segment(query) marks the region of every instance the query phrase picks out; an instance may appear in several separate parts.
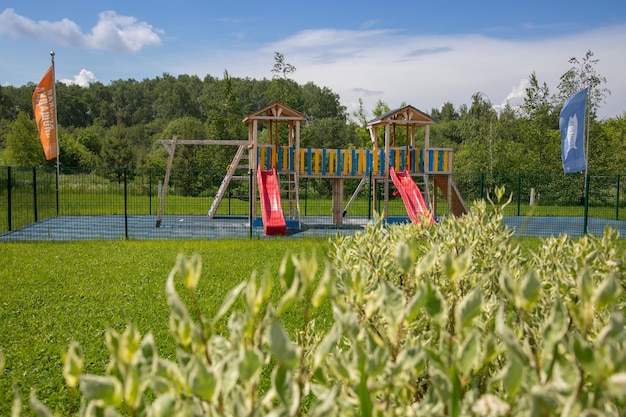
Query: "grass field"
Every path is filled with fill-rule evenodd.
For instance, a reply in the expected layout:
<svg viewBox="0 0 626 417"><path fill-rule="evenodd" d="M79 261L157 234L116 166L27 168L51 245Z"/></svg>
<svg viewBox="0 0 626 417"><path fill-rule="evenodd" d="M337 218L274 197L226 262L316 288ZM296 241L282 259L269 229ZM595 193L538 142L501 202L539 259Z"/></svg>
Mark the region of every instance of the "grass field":
<svg viewBox="0 0 626 417"><path fill-rule="evenodd" d="M26 403L31 387L36 388L38 397L45 400L51 409L63 413L68 394L62 376L61 355L72 341L78 341L84 350L86 361L86 372L103 374L108 357L104 342L104 331L108 326L120 331L131 322L143 333L152 330L159 350L165 356L172 356L175 348L168 331L168 310L164 290L165 280L179 253L191 255L197 251L203 258L203 276L199 289L204 314L211 316L219 306L226 293L255 270L276 275L285 252L290 250L298 253L317 253L320 260L326 255L329 245L326 239L309 240L230 240L208 241L100 242L0 244L0 268L2 272L0 298L0 346L6 359L6 368L0 376L0 416L9 415L13 397L12 388L15 383Z"/></svg>
<svg viewBox="0 0 626 417"><path fill-rule="evenodd" d="M85 355L87 373L103 374L108 359L103 332L109 327L121 331L131 322L143 333L153 331L160 354L170 358L174 353L174 346L168 331L168 311L164 289L165 280L180 252L189 256L197 252L203 258L203 275L199 288L203 313L209 317L217 310L225 294L254 271L276 275L281 261L286 251L306 254L317 253L320 264L331 246L327 239L284 239L252 240L179 241L95 241L60 243L14 243L0 244L0 264L2 290L0 294L0 347L6 359L6 369L0 375L0 415L10 415L14 384L26 401L32 386L52 410L65 411L68 395L62 376L61 356L72 340L80 343ZM516 238L526 255L540 246L543 241L538 238ZM292 331L298 327L299 317L293 315L285 326ZM321 309L320 328L330 317L329 309Z"/></svg>

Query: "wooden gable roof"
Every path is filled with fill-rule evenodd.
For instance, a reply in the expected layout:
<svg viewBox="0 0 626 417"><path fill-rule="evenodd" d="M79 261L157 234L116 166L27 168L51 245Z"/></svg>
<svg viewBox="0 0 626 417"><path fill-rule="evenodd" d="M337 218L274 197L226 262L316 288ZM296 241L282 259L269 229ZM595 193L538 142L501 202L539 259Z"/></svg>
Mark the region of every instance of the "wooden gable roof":
<svg viewBox="0 0 626 417"><path fill-rule="evenodd" d="M243 121L249 123L253 120L278 121L282 121L286 122L293 121L306 121L306 116L281 102L277 101L247 116Z"/></svg>
<svg viewBox="0 0 626 417"><path fill-rule="evenodd" d="M368 122L368 126L371 127L379 126L388 124L405 125L428 125L437 123L430 116L410 105L408 105L401 108L390 111Z"/></svg>

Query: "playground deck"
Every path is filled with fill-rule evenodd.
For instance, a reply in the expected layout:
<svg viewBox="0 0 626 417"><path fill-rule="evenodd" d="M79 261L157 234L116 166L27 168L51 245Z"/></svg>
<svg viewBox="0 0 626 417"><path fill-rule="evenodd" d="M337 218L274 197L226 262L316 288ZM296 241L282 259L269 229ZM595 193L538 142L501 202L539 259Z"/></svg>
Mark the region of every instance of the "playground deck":
<svg viewBox="0 0 626 417"><path fill-rule="evenodd" d="M127 239L140 240L197 239L264 238L262 226L250 226L249 219L245 217L227 216L210 219L203 215L164 215L160 228L155 227L155 216L138 216L108 215L106 216L60 216L36 222L19 229L1 234L0 242L39 241L113 240L122 240ZM516 236L553 236L564 234L574 237L582 236L584 219L580 217L562 217L550 216L532 217L510 216L504 218L503 224L515 231ZM366 217L346 217L341 227L333 225L329 216L303 216L302 221L302 230L288 227L287 236L291 238L328 237L339 235L349 235L363 229L370 220ZM595 218L588 218L588 233L602 235L606 224L619 231L622 236L626 235L626 222ZM390 222L409 222L409 218L401 217L389 218Z"/></svg>

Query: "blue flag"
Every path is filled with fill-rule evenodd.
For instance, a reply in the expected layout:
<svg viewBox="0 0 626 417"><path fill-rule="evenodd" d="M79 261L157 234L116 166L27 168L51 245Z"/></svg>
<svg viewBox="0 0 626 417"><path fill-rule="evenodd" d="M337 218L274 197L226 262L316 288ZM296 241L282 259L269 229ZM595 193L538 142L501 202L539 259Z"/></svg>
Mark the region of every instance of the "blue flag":
<svg viewBox="0 0 626 417"><path fill-rule="evenodd" d="M585 118L587 93L588 89L586 88L572 95L566 102L561 110L559 124L560 132L562 139L562 162L565 173L573 173L586 170L586 162L584 144Z"/></svg>

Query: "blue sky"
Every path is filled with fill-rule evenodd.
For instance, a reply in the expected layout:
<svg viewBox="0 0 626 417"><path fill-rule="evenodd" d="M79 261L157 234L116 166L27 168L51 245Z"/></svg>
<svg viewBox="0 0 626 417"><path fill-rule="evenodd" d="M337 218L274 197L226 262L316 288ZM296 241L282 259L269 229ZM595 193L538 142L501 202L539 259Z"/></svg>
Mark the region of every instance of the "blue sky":
<svg viewBox="0 0 626 417"><path fill-rule="evenodd" d="M626 2L613 0L555 2L530 0L522 2L461 1L392 2L361 0L319 0L311 2L207 1L180 0L175 2L83 1L0 0L0 84L20 86L30 82L38 82L50 63L50 51L54 49L57 79L84 85L95 80L108 84L111 80L153 78L164 73L222 76L225 70L233 77L271 78L275 52L282 52L286 61L297 68L292 78L301 83L312 82L332 89L352 112L362 98L366 111L370 111L380 99L393 108L405 102L427 112L450 101L456 106L469 104L474 93L483 92L495 106L520 103L532 72L556 94L560 75L570 68L569 57L582 58L589 49L599 61L595 69L609 81L606 86L612 93L599 110L600 117L615 117L626 112Z"/></svg>

